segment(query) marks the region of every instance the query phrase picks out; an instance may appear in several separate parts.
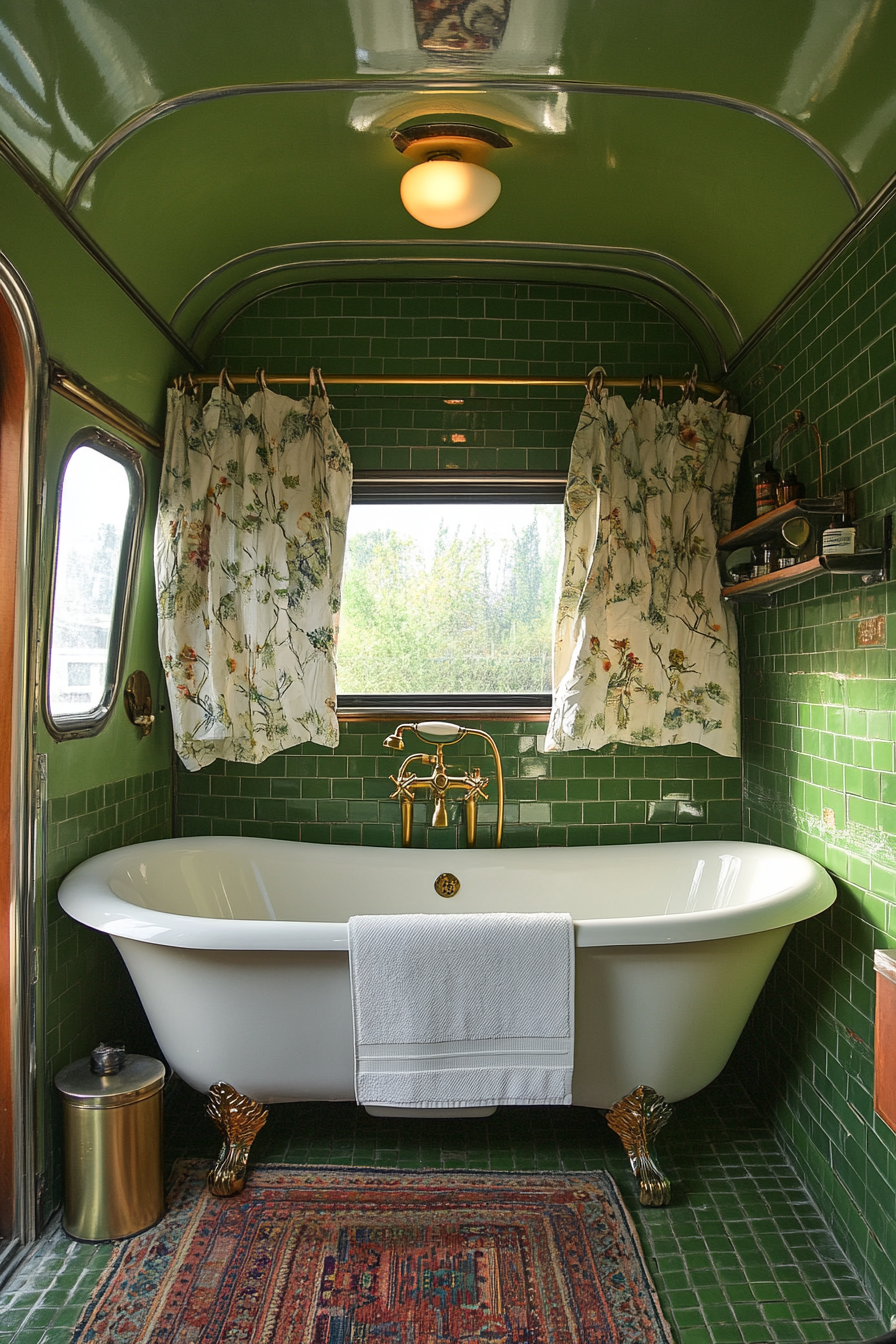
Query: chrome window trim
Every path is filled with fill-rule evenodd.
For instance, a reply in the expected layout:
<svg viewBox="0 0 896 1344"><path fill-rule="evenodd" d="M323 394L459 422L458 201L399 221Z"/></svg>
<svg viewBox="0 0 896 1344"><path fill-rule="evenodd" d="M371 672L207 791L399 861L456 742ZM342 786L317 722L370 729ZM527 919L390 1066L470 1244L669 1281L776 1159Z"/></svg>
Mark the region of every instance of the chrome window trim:
<svg viewBox="0 0 896 1344"><path fill-rule="evenodd" d="M566 472L482 471L392 471L371 469L354 472L352 502L417 504L425 502L442 503L563 503L567 478ZM544 720L551 710L551 693L510 693L502 694L347 694L337 694L337 718L341 721L446 717L454 719L523 720Z"/></svg>
<svg viewBox="0 0 896 1344"><path fill-rule="evenodd" d="M92 425L70 438L62 460L57 486L52 551L53 557L44 653L41 693L43 717L50 734L57 742L95 736L106 726L121 686L127 632L146 506L146 483L141 454L121 440ZM53 619L55 603L62 494L66 470L73 455L80 447L90 447L120 462L129 473L132 488L123 530L122 559L111 626L105 691L99 706L88 713L53 717L49 703L49 683Z"/></svg>

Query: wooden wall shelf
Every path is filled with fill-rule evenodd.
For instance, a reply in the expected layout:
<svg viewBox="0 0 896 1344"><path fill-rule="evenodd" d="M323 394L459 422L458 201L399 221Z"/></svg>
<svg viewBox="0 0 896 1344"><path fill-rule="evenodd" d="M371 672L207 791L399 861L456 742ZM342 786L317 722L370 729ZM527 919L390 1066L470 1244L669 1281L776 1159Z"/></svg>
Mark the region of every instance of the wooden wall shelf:
<svg viewBox="0 0 896 1344"><path fill-rule="evenodd" d="M801 584L823 572L858 575L865 584L884 582L889 578L889 558L892 542L892 516L888 513L883 520L882 548L847 554L820 555L765 575L724 587L722 597L733 603L763 600L782 590ZM725 552L780 538L782 526L792 518L842 513L853 514L852 492L845 492L833 497L792 501L719 538L717 551Z"/></svg>
<svg viewBox="0 0 896 1344"><path fill-rule="evenodd" d="M813 557L799 564L722 588L722 597L732 602L760 601L777 592L805 582L824 572L857 575L867 584L886 581L888 577L889 541L885 547L878 550ZM890 521L888 516L885 525Z"/></svg>
<svg viewBox="0 0 896 1344"><path fill-rule="evenodd" d="M717 550L726 551L752 546L759 542L781 537L781 526L792 518L845 513L852 514L848 491L835 496L791 501L721 537L717 544Z"/></svg>

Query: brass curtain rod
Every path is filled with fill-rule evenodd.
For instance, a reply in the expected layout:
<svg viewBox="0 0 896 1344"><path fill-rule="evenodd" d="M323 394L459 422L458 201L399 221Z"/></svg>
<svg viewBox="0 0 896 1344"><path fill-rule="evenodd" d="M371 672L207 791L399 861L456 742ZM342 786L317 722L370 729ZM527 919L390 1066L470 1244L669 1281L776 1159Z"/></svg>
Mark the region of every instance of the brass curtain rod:
<svg viewBox="0 0 896 1344"><path fill-rule="evenodd" d="M395 375L330 375L323 378L325 385L370 385L479 386L584 387L587 381L586 377L570 378L542 378L522 377L442 375L399 376ZM272 375L265 372L265 377L270 383L289 384L302 384L308 381L307 375ZM604 385L616 387L640 387L643 379L630 377L604 377ZM252 374L227 374L231 384L256 384L257 376ZM220 374L192 374L192 381L194 385L218 383ZM673 387L683 387L688 384L689 376L675 377L662 375L662 384ZM714 383L697 381L696 387L713 395L718 395L725 389Z"/></svg>

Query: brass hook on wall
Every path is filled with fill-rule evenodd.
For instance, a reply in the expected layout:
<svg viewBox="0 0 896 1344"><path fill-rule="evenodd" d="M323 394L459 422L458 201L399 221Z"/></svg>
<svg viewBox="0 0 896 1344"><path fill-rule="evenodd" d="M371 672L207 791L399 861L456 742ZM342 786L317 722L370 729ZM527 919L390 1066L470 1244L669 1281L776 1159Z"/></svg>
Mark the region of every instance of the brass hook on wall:
<svg viewBox="0 0 896 1344"><path fill-rule="evenodd" d="M138 670L128 677L124 691L124 705L127 716L131 722L141 730L141 734L144 738L151 732L154 721L152 710L152 696L150 682L145 672Z"/></svg>

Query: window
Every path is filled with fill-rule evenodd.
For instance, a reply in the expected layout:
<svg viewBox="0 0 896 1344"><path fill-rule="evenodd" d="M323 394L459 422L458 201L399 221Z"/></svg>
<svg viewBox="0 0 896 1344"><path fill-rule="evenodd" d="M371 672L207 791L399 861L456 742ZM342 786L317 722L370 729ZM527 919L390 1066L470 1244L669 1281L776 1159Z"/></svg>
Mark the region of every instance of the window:
<svg viewBox="0 0 896 1344"><path fill-rule="evenodd" d="M348 531L338 646L339 711L422 709L485 711L546 709L550 704L553 621L562 548L564 475L499 473L356 473Z"/></svg>
<svg viewBox="0 0 896 1344"><path fill-rule="evenodd" d="M123 634L144 499L144 480L139 454L97 429L73 439L63 460L57 504L56 538L45 692L45 718L56 738L92 735L102 729L117 693L123 653Z"/></svg>

